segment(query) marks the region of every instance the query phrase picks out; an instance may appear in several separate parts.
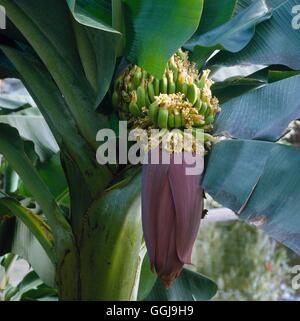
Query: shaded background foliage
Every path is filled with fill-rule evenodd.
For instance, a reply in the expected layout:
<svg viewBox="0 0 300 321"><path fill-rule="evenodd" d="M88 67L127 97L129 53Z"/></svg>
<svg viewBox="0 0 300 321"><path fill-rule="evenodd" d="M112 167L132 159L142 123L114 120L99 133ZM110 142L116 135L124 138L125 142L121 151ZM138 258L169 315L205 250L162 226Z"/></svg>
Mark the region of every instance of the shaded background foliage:
<svg viewBox="0 0 300 321"><path fill-rule="evenodd" d="M199 236L194 253L194 258L197 270L210 276L215 280L218 286L218 292L213 300L254 301L268 300L272 301L283 300L291 300L295 299L295 290L292 289L292 276L291 269L293 263L287 249L282 245L271 239L263 232L240 221L229 222L211 223L205 226Z"/></svg>

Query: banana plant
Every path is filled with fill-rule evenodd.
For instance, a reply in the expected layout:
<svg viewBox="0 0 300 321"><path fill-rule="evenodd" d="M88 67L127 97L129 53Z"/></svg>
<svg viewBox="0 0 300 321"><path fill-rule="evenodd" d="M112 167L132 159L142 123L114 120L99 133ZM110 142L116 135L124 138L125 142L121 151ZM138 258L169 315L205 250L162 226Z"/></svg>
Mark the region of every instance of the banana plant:
<svg viewBox="0 0 300 321"><path fill-rule="evenodd" d="M190 207L197 201L196 211L175 230L177 241L189 244L187 249L180 248L179 256L189 256L201 217L203 189L221 204L232 209L242 218L258 226L299 253L299 225L297 185L300 179L296 169L300 155L298 149L277 143L284 133L290 122L300 117L298 98L300 65L299 54L300 33L292 28L289 18L296 1L272 0L190 0L188 6L184 0L44 0L0 0L7 13L7 28L0 31L0 76L21 79L37 106L20 110L0 106L6 113L0 113L0 151L11 169L19 178L17 189L0 193L0 233L12 237L9 251L26 258L46 285L57 288L60 300L187 300L191 299L206 300L214 296L217 286L209 279L186 268L180 273L184 259L166 267L154 261L152 232L157 228L151 219L155 204L168 204L169 199L153 192L141 177L141 166L119 164L98 164L96 155L100 145L96 138L99 130L107 128L117 132L119 120L149 120L160 128L165 129L189 125L202 127L209 132L204 172L192 181L184 180L185 190L191 190ZM188 106L194 113L187 116L175 109L170 113L166 106L168 93L178 106ZM180 194L180 182L174 170L170 187ZM159 244L158 259L165 256L170 239ZM14 231L2 228L2 222L16 218ZM167 287L174 283L168 291L150 270L151 264ZM177 66L188 72L174 81ZM206 88L214 98L203 95L199 99L200 88ZM165 234L175 233L172 219ZM141 210L141 189L143 193L143 236ZM143 167L143 177L151 175L151 170ZM175 207L180 207L188 199L184 197ZM160 206L160 215L170 214ZM156 231L164 234L164 225ZM149 252L146 256L144 237Z"/></svg>

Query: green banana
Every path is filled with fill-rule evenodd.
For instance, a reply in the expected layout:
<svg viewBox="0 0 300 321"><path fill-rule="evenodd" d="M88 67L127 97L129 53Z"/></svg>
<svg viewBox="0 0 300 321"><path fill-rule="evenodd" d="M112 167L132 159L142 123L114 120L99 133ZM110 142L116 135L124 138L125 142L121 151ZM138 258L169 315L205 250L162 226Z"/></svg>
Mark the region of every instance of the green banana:
<svg viewBox="0 0 300 321"><path fill-rule="evenodd" d="M181 114L181 127L185 127L186 123L186 120L183 114Z"/></svg>
<svg viewBox="0 0 300 321"><path fill-rule="evenodd" d="M181 89L181 93L184 94L185 98L187 95L188 86L187 83L183 83Z"/></svg>
<svg viewBox="0 0 300 321"><path fill-rule="evenodd" d="M137 89L137 104L140 110L141 108L142 110L142 107L146 106L146 96L145 89L143 84L141 84Z"/></svg>
<svg viewBox="0 0 300 321"><path fill-rule="evenodd" d="M167 64L169 69L172 70L172 67L175 66L176 66L175 61L175 60L174 56L171 56L170 60L169 58L168 64Z"/></svg>
<svg viewBox="0 0 300 321"><path fill-rule="evenodd" d="M173 56L170 61L169 66L170 71L172 71L173 77L173 81L176 82L178 78L179 72L175 62L174 57Z"/></svg>
<svg viewBox="0 0 300 321"><path fill-rule="evenodd" d="M178 93L180 89L181 89L182 85L185 81L185 77L183 73L181 71L178 76L178 78L176 82L176 86L177 90Z"/></svg>
<svg viewBox="0 0 300 321"><path fill-rule="evenodd" d="M174 82L173 73L170 69L167 74L168 78L168 94L175 94L176 92L176 84Z"/></svg>
<svg viewBox="0 0 300 321"><path fill-rule="evenodd" d="M178 93L182 93L182 83L178 80L177 79L176 86L176 92Z"/></svg>
<svg viewBox="0 0 300 321"><path fill-rule="evenodd" d="M205 119L205 125L208 125L213 123L215 119L216 118L212 115L208 117Z"/></svg>
<svg viewBox="0 0 300 321"><path fill-rule="evenodd" d="M202 105L201 109L200 109L199 113L205 116L206 112L208 108L208 107L207 103L203 102Z"/></svg>
<svg viewBox="0 0 300 321"><path fill-rule="evenodd" d="M133 82L136 88L138 88L141 83L142 77L142 73L140 69L140 67L134 74L133 78Z"/></svg>
<svg viewBox="0 0 300 321"><path fill-rule="evenodd" d="M173 73L173 80L175 83L178 79L179 72L178 69L175 64L173 65L171 65L171 69Z"/></svg>
<svg viewBox="0 0 300 321"><path fill-rule="evenodd" d="M204 116L206 117L206 118L210 116L212 111L211 107L207 104L207 109Z"/></svg>
<svg viewBox="0 0 300 321"><path fill-rule="evenodd" d="M138 117L141 115L140 109L139 108L137 104L133 101L131 101L129 105L129 111L133 116Z"/></svg>
<svg viewBox="0 0 300 321"><path fill-rule="evenodd" d="M157 126L158 116L159 108L156 102L155 102L153 103L149 106L149 108L148 115L151 120L155 126L156 124Z"/></svg>
<svg viewBox="0 0 300 321"><path fill-rule="evenodd" d="M164 75L160 81L160 93L165 94L169 93L168 92L168 80L166 76Z"/></svg>
<svg viewBox="0 0 300 321"><path fill-rule="evenodd" d="M203 90L205 86L206 80L202 78L197 82L198 89L199 88L201 90Z"/></svg>
<svg viewBox="0 0 300 321"><path fill-rule="evenodd" d="M178 110L176 113L175 111L174 118L174 124L175 128L180 128L182 127L181 114Z"/></svg>
<svg viewBox="0 0 300 321"><path fill-rule="evenodd" d="M123 74L116 79L114 83L114 89L112 92L112 104L119 112L120 119L128 119L129 114L145 122L146 127L150 120L156 128L160 128L166 131L175 128L182 129L191 127L195 129L200 128L207 132L211 130L218 108L217 100L213 100L211 89L212 81L208 80L209 70L204 70L200 77L192 64L188 59L188 53L179 49L168 61L162 79L158 79L150 75L143 69L135 65L130 65ZM134 122L133 126L139 125ZM165 94L159 98L160 94ZM147 111L148 117L145 116Z"/></svg>
<svg viewBox="0 0 300 321"><path fill-rule="evenodd" d="M159 108L158 117L158 126L162 129L166 128L167 130L168 126L168 116L169 114L168 109L164 108Z"/></svg>
<svg viewBox="0 0 300 321"><path fill-rule="evenodd" d="M160 92L160 83L159 79L155 78L153 82L154 92L155 92L155 96L159 96Z"/></svg>
<svg viewBox="0 0 300 321"><path fill-rule="evenodd" d="M127 85L127 88L129 92L130 92L136 89L135 85L131 82L130 81Z"/></svg>
<svg viewBox="0 0 300 321"><path fill-rule="evenodd" d="M193 83L194 84L190 84L188 85L187 94L187 98L190 102L192 105L196 105L195 104L198 98L199 94L199 90L197 86Z"/></svg>
<svg viewBox="0 0 300 321"><path fill-rule="evenodd" d="M150 83L148 83L147 89L149 97L151 102L154 102L155 98L155 94L153 84L151 81Z"/></svg>
<svg viewBox="0 0 300 321"><path fill-rule="evenodd" d="M194 106L197 110L199 112L200 112L202 105L202 100L199 98L198 98Z"/></svg>
<svg viewBox="0 0 300 321"><path fill-rule="evenodd" d="M148 92L146 90L145 92L145 99L146 107L149 108L149 105L150 107L151 102L149 98Z"/></svg>
<svg viewBox="0 0 300 321"><path fill-rule="evenodd" d="M172 113L170 113L168 121L168 125L170 129L175 128L175 115Z"/></svg>
<svg viewBox="0 0 300 321"><path fill-rule="evenodd" d="M169 82L168 85L168 94L175 94L176 92L176 84L173 82Z"/></svg>

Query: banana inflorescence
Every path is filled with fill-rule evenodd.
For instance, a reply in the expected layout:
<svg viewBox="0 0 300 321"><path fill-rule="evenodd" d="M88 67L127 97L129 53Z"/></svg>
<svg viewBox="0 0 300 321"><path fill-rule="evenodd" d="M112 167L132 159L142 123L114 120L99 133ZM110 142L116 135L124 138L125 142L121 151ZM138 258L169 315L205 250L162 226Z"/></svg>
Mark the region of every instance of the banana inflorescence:
<svg viewBox="0 0 300 321"><path fill-rule="evenodd" d="M212 128L217 113L220 111L218 99L212 96L211 87L213 83L209 78L210 70L205 70L200 74L195 65L188 60L188 54L180 49L169 59L165 71L161 79L155 78L137 65L129 65L125 71L116 79L112 96L112 102L122 120L132 120L136 127L168 129L188 129L199 128L206 132L210 132Z"/></svg>

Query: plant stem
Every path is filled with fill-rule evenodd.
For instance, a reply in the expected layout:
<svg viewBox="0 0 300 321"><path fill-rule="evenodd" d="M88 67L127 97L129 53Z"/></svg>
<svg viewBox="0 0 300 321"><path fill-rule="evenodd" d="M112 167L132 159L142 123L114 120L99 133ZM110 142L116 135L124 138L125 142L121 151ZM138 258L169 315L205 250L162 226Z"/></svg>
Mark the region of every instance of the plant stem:
<svg viewBox="0 0 300 321"><path fill-rule="evenodd" d="M81 291L83 300L130 300L136 298L137 284L141 262L140 254L142 239L141 216L141 201L139 196L140 186L140 176L137 176L126 186L122 188L117 188L106 193L101 197L90 207L85 220L83 236L79 243L81 267Z"/></svg>

